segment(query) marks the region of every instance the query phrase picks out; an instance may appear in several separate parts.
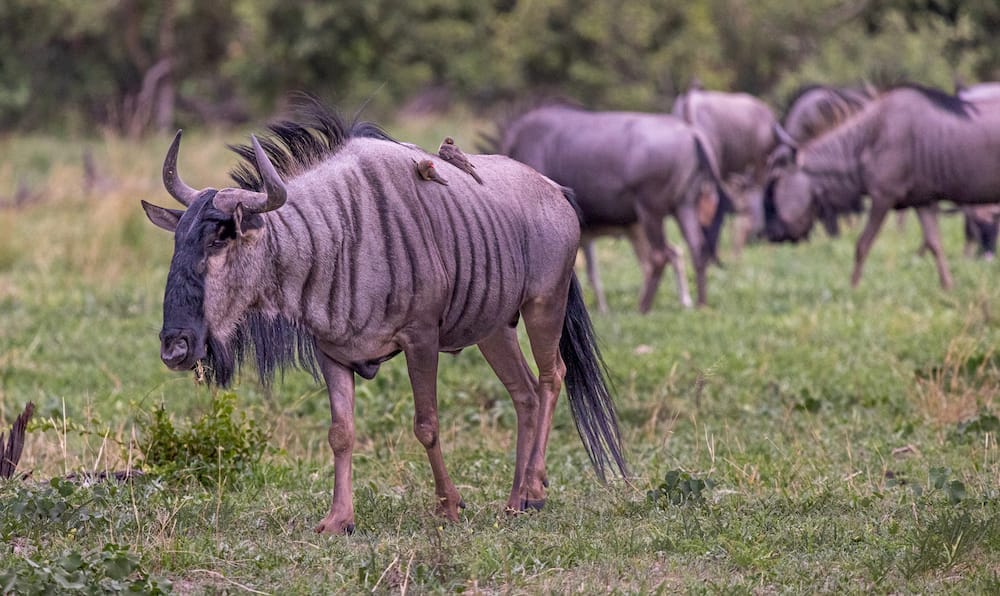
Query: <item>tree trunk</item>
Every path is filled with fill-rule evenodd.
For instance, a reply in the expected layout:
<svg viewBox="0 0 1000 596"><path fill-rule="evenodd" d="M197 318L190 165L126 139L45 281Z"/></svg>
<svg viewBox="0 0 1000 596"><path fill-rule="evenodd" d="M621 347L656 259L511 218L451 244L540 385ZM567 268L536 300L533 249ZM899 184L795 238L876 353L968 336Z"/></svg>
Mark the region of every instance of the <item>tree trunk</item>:
<svg viewBox="0 0 1000 596"><path fill-rule="evenodd" d="M153 123L157 130L168 132L172 129L174 122L174 111L176 95L174 68L171 67L160 81L154 112ZM172 66L176 65L176 2L172 0L163 0L163 12L159 32L159 61L165 61Z"/></svg>

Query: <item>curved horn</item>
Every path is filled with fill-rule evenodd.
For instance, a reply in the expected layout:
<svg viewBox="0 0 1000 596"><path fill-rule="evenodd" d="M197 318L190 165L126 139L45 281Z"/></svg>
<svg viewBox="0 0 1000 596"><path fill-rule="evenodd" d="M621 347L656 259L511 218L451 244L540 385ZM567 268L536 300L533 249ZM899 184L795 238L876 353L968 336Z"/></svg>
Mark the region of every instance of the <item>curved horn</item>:
<svg viewBox="0 0 1000 596"><path fill-rule="evenodd" d="M779 142L788 146L794 149L799 149L799 144L780 124L776 123L773 126L774 133Z"/></svg>
<svg viewBox="0 0 1000 596"><path fill-rule="evenodd" d="M164 161L162 172L163 181L165 188L169 194L185 206L189 206L195 199L198 195L200 191L186 185L181 179L177 171L177 157L182 134L182 130L179 129L176 134Z"/></svg>
<svg viewBox="0 0 1000 596"><path fill-rule="evenodd" d="M255 157L265 192L257 192L233 188L227 188L218 192L213 200L213 204L217 209L229 213L233 213L238 205L242 204L244 210L249 213L262 213L277 209L283 205L288 197L285 185L256 137L252 135L251 138Z"/></svg>
<svg viewBox="0 0 1000 596"><path fill-rule="evenodd" d="M257 164L262 177L263 186L266 193L266 199L262 205L245 205L251 212L260 213L277 209L285 203L287 196L285 185L273 165L255 136L251 135L252 143Z"/></svg>

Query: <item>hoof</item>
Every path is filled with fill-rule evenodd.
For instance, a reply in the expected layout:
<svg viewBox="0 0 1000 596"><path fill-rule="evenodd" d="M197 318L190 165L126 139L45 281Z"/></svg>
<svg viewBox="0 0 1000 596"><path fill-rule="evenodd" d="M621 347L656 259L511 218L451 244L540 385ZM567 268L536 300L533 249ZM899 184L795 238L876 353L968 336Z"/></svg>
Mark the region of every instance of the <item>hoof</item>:
<svg viewBox="0 0 1000 596"><path fill-rule="evenodd" d="M435 512L437 516L445 518L452 522L458 522L460 518L459 513L460 509L465 509L465 503L460 497L457 502L444 499L439 500L439 502Z"/></svg>
<svg viewBox="0 0 1000 596"><path fill-rule="evenodd" d="M314 533L321 534L352 535L355 530L355 525L353 522L349 522L329 520L325 520L314 528Z"/></svg>
<svg viewBox="0 0 1000 596"><path fill-rule="evenodd" d="M523 509L526 511L531 510L537 511L541 511L544 507L546 499L526 499L524 503Z"/></svg>

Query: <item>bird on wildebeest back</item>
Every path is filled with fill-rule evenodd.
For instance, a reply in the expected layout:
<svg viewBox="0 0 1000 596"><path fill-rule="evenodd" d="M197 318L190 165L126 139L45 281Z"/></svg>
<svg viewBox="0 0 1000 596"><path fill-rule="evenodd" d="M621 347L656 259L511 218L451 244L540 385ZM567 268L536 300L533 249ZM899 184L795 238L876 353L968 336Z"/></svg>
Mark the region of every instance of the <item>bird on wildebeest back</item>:
<svg viewBox="0 0 1000 596"><path fill-rule="evenodd" d="M425 159L418 162L414 160L418 174L423 180L432 181L447 186L448 182L438 173L432 161L428 159Z"/></svg>
<svg viewBox="0 0 1000 596"><path fill-rule="evenodd" d="M480 184L484 184L482 179L475 171L475 167L457 145L452 137L448 136L443 139L443 141L439 147L438 154L443 160L457 167L470 175Z"/></svg>

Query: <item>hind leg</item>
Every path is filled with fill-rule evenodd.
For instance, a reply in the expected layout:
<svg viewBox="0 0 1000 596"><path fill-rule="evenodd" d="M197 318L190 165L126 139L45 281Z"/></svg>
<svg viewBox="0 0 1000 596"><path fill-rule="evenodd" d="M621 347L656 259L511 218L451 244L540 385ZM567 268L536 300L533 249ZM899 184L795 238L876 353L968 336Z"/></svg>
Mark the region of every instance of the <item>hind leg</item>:
<svg viewBox="0 0 1000 596"><path fill-rule="evenodd" d="M684 263L683 250L680 246L673 245L667 241L664 234L663 241L667 260L673 268L679 299L684 308L691 308L693 304L690 296ZM651 279L653 275L652 251L643 228L639 223L627 228L627 236L631 244L643 274L644 279Z"/></svg>
<svg viewBox="0 0 1000 596"><path fill-rule="evenodd" d="M691 299L689 295L683 270L683 265L679 264L680 257L670 244L666 241L663 218L656 215L641 205L637 205L637 211L638 217L648 250L645 261L642 266L645 279L640 301L639 309L642 314L650 310L665 266L668 262L673 266L678 283L678 291L681 302L686 307L691 306Z"/></svg>
<svg viewBox="0 0 1000 596"><path fill-rule="evenodd" d="M512 489L507 504L508 511L523 511L527 504L527 487L525 480L529 459L535 446L538 423L539 398L537 391L537 382L525 359L518 342L516 327L505 326L478 344L481 352L511 396L517 416L517 427L514 476Z"/></svg>
<svg viewBox="0 0 1000 596"><path fill-rule="evenodd" d="M545 501L545 488L548 483L545 463L547 447L554 411L566 372L566 368L559 351L568 293L569 277L558 289L547 297L535 299L523 305L521 311L532 352L538 371L537 391L539 404L534 445L525 472L525 507L541 510Z"/></svg>
<svg viewBox="0 0 1000 596"><path fill-rule="evenodd" d="M707 303L706 290L706 271L708 260L703 233L698 221L696 212L693 207L685 205L678 208L676 216L683 235L691 251L696 274L697 302L698 306L703 306Z"/></svg>

